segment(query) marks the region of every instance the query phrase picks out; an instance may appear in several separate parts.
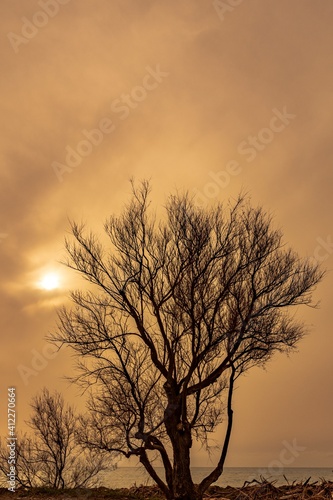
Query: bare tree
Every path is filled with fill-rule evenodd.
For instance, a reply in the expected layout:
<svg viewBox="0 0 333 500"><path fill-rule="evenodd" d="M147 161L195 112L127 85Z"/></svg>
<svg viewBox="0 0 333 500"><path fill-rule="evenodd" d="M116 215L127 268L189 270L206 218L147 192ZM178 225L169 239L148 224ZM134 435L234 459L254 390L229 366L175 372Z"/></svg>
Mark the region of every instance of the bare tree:
<svg viewBox="0 0 333 500"><path fill-rule="evenodd" d="M133 197L120 216L111 216L105 225L109 248L102 245L93 233L86 233L84 225L72 224L73 239L65 241L69 257L67 265L76 270L93 285L86 292L76 291L71 294L74 307L60 311L58 331L52 337L53 342L69 345L77 354L79 373L75 380L92 388L90 403L91 418L82 420L81 439L95 449L117 452L127 457L136 455L168 499L197 500L222 473L231 433L233 416L232 399L235 379L253 366L266 364L275 351L290 351L304 335L304 326L288 315L289 307L311 303L311 292L324 273L283 245L281 232L273 229L271 218L260 208L253 208L245 197L224 208L220 205L210 209L197 208L188 195L170 196L166 208L166 216L159 223L149 207L150 184L144 181L137 189L133 184ZM205 441L227 413L227 429L219 461L213 471L196 486L193 482L190 469L190 454L193 438ZM165 479L158 476L153 461L157 455L165 468Z"/></svg>
<svg viewBox="0 0 333 500"><path fill-rule="evenodd" d="M35 487L42 486L55 488L92 486L96 484L97 476L101 471L111 468L110 456L84 447L78 441L77 436L79 422L72 406L65 403L63 397L57 392L51 394L45 387L41 393L34 398L31 404L33 411L31 418L27 423L33 431L33 436L24 435L19 437L16 443L16 458L15 463L17 474L16 478L19 485L26 487ZM8 471L8 449L3 443L0 448L0 470L5 478Z"/></svg>
<svg viewBox="0 0 333 500"><path fill-rule="evenodd" d="M26 434L19 436L15 443L15 458L9 459L8 448L8 444L6 440L0 440L0 476L2 485L7 485L9 469L9 464L15 466L16 473L15 478L17 485L25 488L37 486L40 467L40 462L36 460L34 440Z"/></svg>

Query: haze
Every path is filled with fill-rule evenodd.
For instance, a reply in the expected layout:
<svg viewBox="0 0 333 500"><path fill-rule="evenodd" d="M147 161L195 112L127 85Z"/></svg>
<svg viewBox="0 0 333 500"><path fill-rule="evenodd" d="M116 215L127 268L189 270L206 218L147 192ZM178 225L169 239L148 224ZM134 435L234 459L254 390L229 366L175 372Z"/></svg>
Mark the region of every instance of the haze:
<svg viewBox="0 0 333 500"><path fill-rule="evenodd" d="M154 204L162 206L168 194L176 189L191 191L199 204L211 204L236 196L242 189L274 215L276 225L283 229L286 243L301 254L318 260L330 271L333 261L332 214L333 107L332 32L333 1L293 0L253 0L216 2L193 0L158 2L65 0L37 1L4 0L1 5L1 184L0 252L1 256L1 388L0 422L2 436L6 429L6 397L8 385L17 387L19 428L24 430L31 397L44 385L62 390L67 399L82 407L80 393L61 378L73 372L73 360L66 351L54 355L44 338L55 326L56 308L67 302L68 290L85 284L58 262L65 257L63 241L69 229L68 219L83 220L98 233L102 233L103 222L110 213L120 210L130 195L129 178L152 178ZM294 446L288 466L333 466L332 402L332 276L330 272L314 294L321 303L319 310L305 309L299 311L311 332L292 357L278 356L263 370L253 370L239 380L235 398L235 423L227 466L267 467L281 460L286 446ZM37 285L49 273L58 275L59 287L48 290ZM205 451L198 448L192 465L210 465Z"/></svg>

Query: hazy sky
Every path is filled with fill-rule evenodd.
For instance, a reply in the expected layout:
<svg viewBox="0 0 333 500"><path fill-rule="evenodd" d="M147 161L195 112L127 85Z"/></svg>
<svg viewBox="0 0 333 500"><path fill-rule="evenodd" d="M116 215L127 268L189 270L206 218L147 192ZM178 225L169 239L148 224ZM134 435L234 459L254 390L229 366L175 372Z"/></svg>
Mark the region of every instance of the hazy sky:
<svg viewBox="0 0 333 500"><path fill-rule="evenodd" d="M163 1L105 0L1 0L1 210L0 233L1 276L1 383L0 428L5 434L7 386L17 386L19 427L23 429L30 398L44 385L60 389L79 406L78 392L61 378L71 372L72 360L64 351L52 358L44 338L55 326L55 308L66 302L67 290L82 283L57 262L65 256L63 241L69 228L68 218L84 220L99 233L106 216L120 208L130 194L129 178L152 178L154 203L163 204L168 193L177 188L186 189L196 195L199 204L208 204L233 197L242 189L250 193L254 203L262 204L274 214L276 225L282 227L286 242L302 255L319 259L329 271L333 265L332 196L333 125L332 0L228 0L216 2L201 0ZM333 279L331 271L314 295L321 303L319 310L303 309L299 312L310 327L310 334L291 357L277 356L265 370L254 370L239 380L235 398L235 423L227 466L279 467L279 462L289 466L333 466L332 332L333 312L331 293ZM59 273L61 285L57 291L45 291L36 284L50 271ZM194 455L194 465L210 465L200 449Z"/></svg>

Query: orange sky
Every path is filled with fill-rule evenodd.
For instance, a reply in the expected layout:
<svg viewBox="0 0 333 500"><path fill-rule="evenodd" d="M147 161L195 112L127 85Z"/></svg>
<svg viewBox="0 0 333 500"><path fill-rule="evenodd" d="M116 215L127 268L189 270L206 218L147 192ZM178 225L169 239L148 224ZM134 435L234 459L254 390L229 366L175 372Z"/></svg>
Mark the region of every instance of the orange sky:
<svg viewBox="0 0 333 500"><path fill-rule="evenodd" d="M154 202L163 204L169 191L184 187L197 196L198 203L210 203L236 196L241 189L250 193L254 203L263 204L275 217L276 225L283 228L286 242L302 255L320 259L329 270L333 266L332 199L333 120L332 20L333 6L332 0L228 0L216 2L201 0L166 1L102 0L3 0L1 4L1 198L0 244L1 264L1 383L0 428L5 433L7 386L17 386L19 427L23 429L30 398L44 385L60 389L80 407L79 393L60 378L71 372L72 360L64 351L51 359L44 336L55 327L55 307L66 302L67 290L82 283L57 262L64 257L63 241L68 228L68 218L83 219L99 233L105 218L129 199L129 177L152 178ZM314 295L322 303L319 310L303 309L299 312L310 326L310 335L300 343L299 352L288 358L279 355L265 370L254 370L239 380L235 398L235 424L227 466L269 467L284 460L288 447L297 444L288 466L333 466L332 334L333 309L331 301L332 275L330 271ZM62 283L56 293L35 287L46 271L59 271ZM194 453L194 465L210 465L202 450Z"/></svg>

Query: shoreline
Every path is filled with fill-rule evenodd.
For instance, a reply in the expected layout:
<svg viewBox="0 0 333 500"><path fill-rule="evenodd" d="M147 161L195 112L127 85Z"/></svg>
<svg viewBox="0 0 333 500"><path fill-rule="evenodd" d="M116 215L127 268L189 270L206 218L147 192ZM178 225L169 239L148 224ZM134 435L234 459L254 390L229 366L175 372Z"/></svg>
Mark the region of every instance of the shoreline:
<svg viewBox="0 0 333 500"><path fill-rule="evenodd" d="M288 484L299 484L304 483L309 477L311 482L318 481L333 481L333 472L332 467L296 467L277 470L272 467L225 467L221 476L213 485L222 487L231 486L238 488L254 480L261 481L265 480L273 483L278 486ZM140 465L136 467L120 466L110 472L101 473L102 482L103 486L113 489L125 487L130 488L134 485L141 485L152 486L154 483L145 470ZM192 478L194 483L200 483L213 469L213 467L191 467ZM165 481L164 467L155 467L156 472Z"/></svg>

